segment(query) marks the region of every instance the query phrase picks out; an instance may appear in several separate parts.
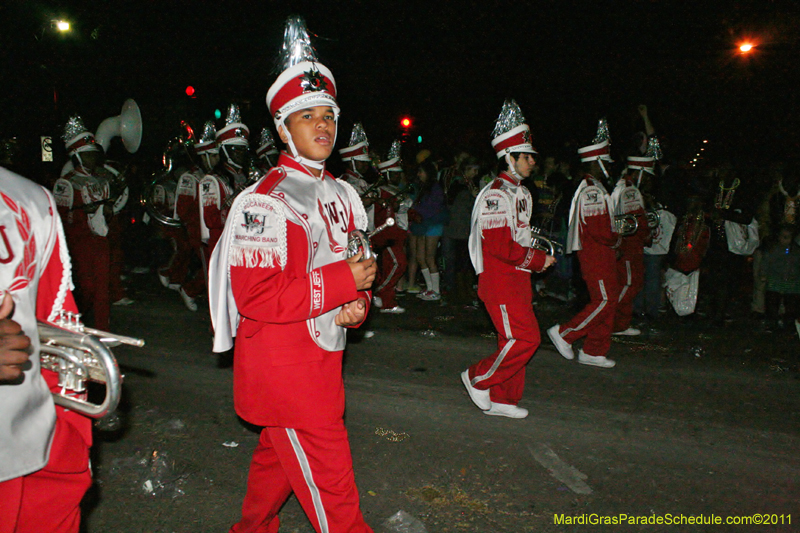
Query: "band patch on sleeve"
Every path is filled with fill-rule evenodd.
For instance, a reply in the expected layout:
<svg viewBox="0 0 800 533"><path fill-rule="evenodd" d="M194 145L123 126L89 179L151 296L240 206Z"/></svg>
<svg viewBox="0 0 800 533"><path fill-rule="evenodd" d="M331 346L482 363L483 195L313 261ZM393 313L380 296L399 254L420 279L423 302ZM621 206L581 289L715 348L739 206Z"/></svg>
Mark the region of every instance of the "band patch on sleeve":
<svg viewBox="0 0 800 533"><path fill-rule="evenodd" d="M182 175L179 181L177 189L177 196L188 196L194 198L196 194L196 190L194 177L188 173L183 175Z"/></svg>
<svg viewBox="0 0 800 533"><path fill-rule="evenodd" d="M200 185L200 192L203 206L209 206L213 205L219 208L221 207L221 197L219 183L212 177L208 177L203 179Z"/></svg>
<svg viewBox="0 0 800 533"><path fill-rule="evenodd" d="M260 267L267 268L278 266L284 268L287 260L286 223L285 213L279 202L267 195L252 193L242 198L237 204L235 212L231 214L231 222L232 239L229 258L230 266L244 266L250 268Z"/></svg>
<svg viewBox="0 0 800 533"><path fill-rule="evenodd" d="M59 178L55 183L53 188L53 192L57 206L71 209L73 205L74 197L72 185L69 181L63 178Z"/></svg>
<svg viewBox="0 0 800 533"><path fill-rule="evenodd" d="M508 197L504 192L497 190L489 190L482 196L479 215L479 226L481 230L487 230L502 227L514 227L514 214L511 202Z"/></svg>
<svg viewBox="0 0 800 533"><path fill-rule="evenodd" d="M582 217L601 215L606 213L607 211L606 195L597 186L587 186L580 194L580 213Z"/></svg>

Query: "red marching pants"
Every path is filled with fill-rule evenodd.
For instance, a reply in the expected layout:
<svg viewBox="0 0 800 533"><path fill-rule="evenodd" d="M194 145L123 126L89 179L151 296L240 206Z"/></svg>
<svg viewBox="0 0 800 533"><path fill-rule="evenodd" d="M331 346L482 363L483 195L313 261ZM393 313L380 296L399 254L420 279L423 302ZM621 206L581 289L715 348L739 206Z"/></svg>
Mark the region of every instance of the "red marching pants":
<svg viewBox="0 0 800 533"><path fill-rule="evenodd" d="M78 533L80 521L80 502L91 484L91 474L89 466L89 454L85 434L91 435L91 420L57 406L57 416L54 436L47 465L39 471L0 483L0 533Z"/></svg>
<svg viewBox="0 0 800 533"><path fill-rule="evenodd" d="M533 356L540 343L539 327L531 304L498 304L484 303L497 331L498 348L494 353L468 368L470 380L475 389L490 390L490 400L495 403L517 405L523 395L526 365Z"/></svg>
<svg viewBox="0 0 800 533"><path fill-rule="evenodd" d="M94 320L86 325L105 331L109 331L111 297L110 292L110 251L108 238L83 232L76 235L67 233L67 239L71 254L75 283L77 285L78 307L83 313L91 313Z"/></svg>
<svg viewBox="0 0 800 533"><path fill-rule="evenodd" d="M617 272L618 284L620 288L619 298L616 308L612 331L623 331L629 328L631 321L633 310L633 302L637 294L641 291L644 281L644 276L643 253L627 252L617 261Z"/></svg>
<svg viewBox="0 0 800 533"><path fill-rule="evenodd" d="M407 232L397 226L393 226L382 231L372 239L373 249L380 249L380 267L379 274L380 278L374 285L373 294L381 298L383 303L383 308L392 308L398 305L396 298L396 284L406 271L407 265L407 258L405 252L405 243L407 236Z"/></svg>
<svg viewBox="0 0 800 533"><path fill-rule="evenodd" d="M574 317L560 327L559 332L561 336L570 345L581 338L586 337L583 347L584 353L594 356L604 356L609 352L612 329L616 306L619 296L619 290L615 271L604 277L595 277L593 272L586 272L591 266L582 264L583 278L586 283L590 298L590 302Z"/></svg>
<svg viewBox="0 0 800 533"><path fill-rule="evenodd" d="M247 491L243 505L241 521L231 528L230 533L277 533L279 529L278 512L293 491L317 533L372 533L372 529L365 523L359 507L359 496L356 488L347 433L342 420L326 427L297 429L277 427L268 427L263 429L250 466Z"/></svg>

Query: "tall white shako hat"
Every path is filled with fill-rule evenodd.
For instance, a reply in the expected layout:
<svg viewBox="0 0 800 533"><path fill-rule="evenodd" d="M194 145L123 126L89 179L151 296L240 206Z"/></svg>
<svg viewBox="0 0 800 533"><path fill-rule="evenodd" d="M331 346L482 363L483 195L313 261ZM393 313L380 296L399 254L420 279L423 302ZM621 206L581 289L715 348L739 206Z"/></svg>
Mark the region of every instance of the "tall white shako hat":
<svg viewBox="0 0 800 533"><path fill-rule="evenodd" d="M532 147L530 130L518 105L513 99L506 99L496 122L492 135L493 139L491 143L499 160L512 153L526 153L537 154L536 150Z"/></svg>
<svg viewBox="0 0 800 533"><path fill-rule="evenodd" d="M389 150L386 161L378 163L377 168L379 172L398 172L403 170L401 155L401 141L396 139L393 142Z"/></svg>
<svg viewBox="0 0 800 533"><path fill-rule="evenodd" d="M599 120L596 134L592 144L578 149L578 152L581 162L597 161L606 177L608 178L608 173L603 162L613 163L610 154L610 146L611 142L606 117Z"/></svg>
<svg viewBox="0 0 800 533"><path fill-rule="evenodd" d="M271 156L278 155L279 152L275 145L275 141L269 128L264 127L261 132L258 148L256 150L256 156L260 158L268 158Z"/></svg>
<svg viewBox="0 0 800 533"><path fill-rule="evenodd" d="M229 105L226 120L226 125L216 132L216 140L217 144L225 154L227 163L240 170L242 166L233 160L227 150L227 146L239 146L247 148L249 145L249 128L241 122L241 117L239 107L233 103Z"/></svg>
<svg viewBox="0 0 800 533"><path fill-rule="evenodd" d="M356 161L371 161L369 153L369 143L362 124L358 122L354 124L351 134L350 141L347 147L339 150L339 153L343 162Z"/></svg>
<svg viewBox="0 0 800 533"><path fill-rule="evenodd" d="M633 170L641 170L650 174L655 174L655 162L661 159L662 153L659 142L657 137L651 136L648 142L647 150L644 156L627 156L628 169Z"/></svg>
<svg viewBox="0 0 800 533"><path fill-rule="evenodd" d="M298 16L292 16L287 20L284 35L284 41L279 58L279 67L282 71L267 93L266 102L278 130L283 129L288 138L288 147L296 161L313 168L320 169L324 167L324 161L313 161L300 157L289 132L283 125L287 116L299 110L320 106L330 106L333 110L337 125L340 109L336 100L336 86L334 78L330 70L318 61L316 53L311 44L304 20Z"/></svg>
<svg viewBox="0 0 800 533"><path fill-rule="evenodd" d="M73 115L67 122L62 137L63 138L68 156L76 155L81 152L90 151L103 151L101 146L96 142L94 134L87 130L81 117L77 115Z"/></svg>
<svg viewBox="0 0 800 533"><path fill-rule="evenodd" d="M219 153L219 149L216 140L216 133L213 121L207 121L204 125L203 133L199 141L194 145L195 151L199 156Z"/></svg>

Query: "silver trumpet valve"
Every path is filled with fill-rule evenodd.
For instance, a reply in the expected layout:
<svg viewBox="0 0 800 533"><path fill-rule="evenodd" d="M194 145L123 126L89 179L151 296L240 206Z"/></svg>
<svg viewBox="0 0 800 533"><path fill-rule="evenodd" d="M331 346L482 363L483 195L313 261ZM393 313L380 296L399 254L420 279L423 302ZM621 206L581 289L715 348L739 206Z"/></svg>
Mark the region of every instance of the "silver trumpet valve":
<svg viewBox="0 0 800 533"><path fill-rule="evenodd" d="M370 242L370 238L395 224L394 218L389 217L382 225L377 227L372 232L368 233L361 230L355 230L349 233L347 252L347 258L353 257L363 252L362 261L375 257L375 255L371 248Z"/></svg>
<svg viewBox="0 0 800 533"><path fill-rule="evenodd" d="M531 247L537 249L541 250L547 253L547 255L554 256L557 254L563 254L563 248L560 243L555 243L544 235L541 229L536 227L530 226L531 234Z"/></svg>

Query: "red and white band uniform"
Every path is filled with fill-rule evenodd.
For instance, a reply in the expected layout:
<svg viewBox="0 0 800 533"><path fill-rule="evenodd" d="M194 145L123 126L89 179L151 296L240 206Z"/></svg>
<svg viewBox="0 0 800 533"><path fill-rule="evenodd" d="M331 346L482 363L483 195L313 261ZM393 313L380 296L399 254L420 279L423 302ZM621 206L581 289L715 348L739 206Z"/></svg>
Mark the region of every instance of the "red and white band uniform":
<svg viewBox="0 0 800 533"><path fill-rule="evenodd" d="M531 193L507 172L503 172L478 194L473 208L469 241L469 253L478 277L478 296L483 301L497 331L498 348L489 356L468 368L470 384L477 389L489 391L492 403L518 405L524 389L526 364L533 356L540 343L539 326L532 307L531 271L541 271L545 266L546 253L531 247L530 219L533 207Z"/></svg>
<svg viewBox="0 0 800 533"><path fill-rule="evenodd" d="M371 238L372 247L379 255L379 273L374 286L373 293L381 299L383 308L390 309L398 306L396 295L396 285L405 273L407 266L407 259L405 251L405 243L408 235L407 230L397 226L396 214L398 201L399 189L392 185L384 185L379 188L377 201L374 205L374 223L377 228L383 225L389 217L395 219L395 225L386 228Z"/></svg>
<svg viewBox="0 0 800 533"><path fill-rule="evenodd" d="M72 284L70 260L53 196L40 186L0 167L0 289L10 292L15 304L12 318L30 339L32 348L29 367L20 382L4 382L0 388L0 533L77 533L79 529L81 499L90 485L89 450L92 439L90 419L54 405L51 392L59 390L57 374L40 368L37 321L55 321L60 311L78 312L71 291Z"/></svg>
<svg viewBox="0 0 800 533"><path fill-rule="evenodd" d="M626 331L630 326L633 310L633 303L636 296L642 289L644 282L644 248L652 243L652 237L645 211L644 201L639 190L635 185L634 176L628 174L619 180L611 196L610 204L615 215L635 215L638 225L636 232L631 235L622 236L622 240L618 248L617 266L617 274L620 291L612 328L612 332Z"/></svg>
<svg viewBox="0 0 800 533"><path fill-rule="evenodd" d="M110 302L116 302L126 297L122 282L122 277L125 261L122 247L123 237L123 222L124 217L119 215L125 208L130 196L130 189L126 186L120 193L112 207L113 216L109 218L108 223L109 229L108 233L110 262L109 275L109 284ZM117 178L123 171L118 162L110 160L106 160L103 167Z"/></svg>
<svg viewBox="0 0 800 533"><path fill-rule="evenodd" d="M211 259L209 298L215 335L214 352L230 350L236 335L234 362L234 401L237 414L247 421L265 427L253 456L241 521L232 528L231 532L278 532L278 511L293 491L318 532L371 532L361 515L346 430L343 421L345 399L341 368L347 330L335 324L335 318L344 304L362 298L368 303L372 297L368 291L357 291L351 269L345 260L349 232L366 227L366 215L354 188L325 172L318 178L284 152L273 169L256 184L245 189L234 201L223 234Z"/></svg>
<svg viewBox="0 0 800 533"><path fill-rule="evenodd" d="M175 193L174 217L182 222L182 227L176 228L176 249L170 266L163 273L173 283L179 284L190 298L195 298L205 292L206 287L207 265L202 249L200 213L198 208L200 183L203 177L203 172L199 168L195 168L182 174L178 181ZM197 258L202 265L202 270L190 279L190 266L193 258Z"/></svg>
<svg viewBox="0 0 800 533"><path fill-rule="evenodd" d="M204 245L204 254L207 264L222 233L228 214L232 198L235 194L233 186L224 178L217 173L206 174L199 184L200 229L201 239Z"/></svg>
<svg viewBox="0 0 800 533"><path fill-rule="evenodd" d="M109 226L107 221L112 215L110 207L105 204L86 210L82 207L107 200L110 196L110 183L102 171L90 174L82 167L77 167L54 183L54 192L59 212L64 223L67 241L73 260L73 271L78 290L79 306L84 313L91 313L93 321L87 323L98 329L109 331L110 313L110 247L108 239Z"/></svg>
<svg viewBox="0 0 800 533"><path fill-rule="evenodd" d="M601 182L587 174L582 180L573 198L570 214L570 223L566 253L576 252L591 301L575 316L559 328L559 334L569 345L584 337L583 352L591 356L605 356L610 348L612 328L620 292L616 266L616 248L620 237L613 229L609 205L609 197Z"/></svg>
<svg viewBox="0 0 800 533"><path fill-rule="evenodd" d="M368 219L367 232L372 231L376 227L375 222L375 208L371 201L363 197L364 193L370 188L370 185L363 176L350 165L339 179L344 181L351 185L356 191L359 196L362 197L362 202L369 204L366 208L366 211Z"/></svg>

